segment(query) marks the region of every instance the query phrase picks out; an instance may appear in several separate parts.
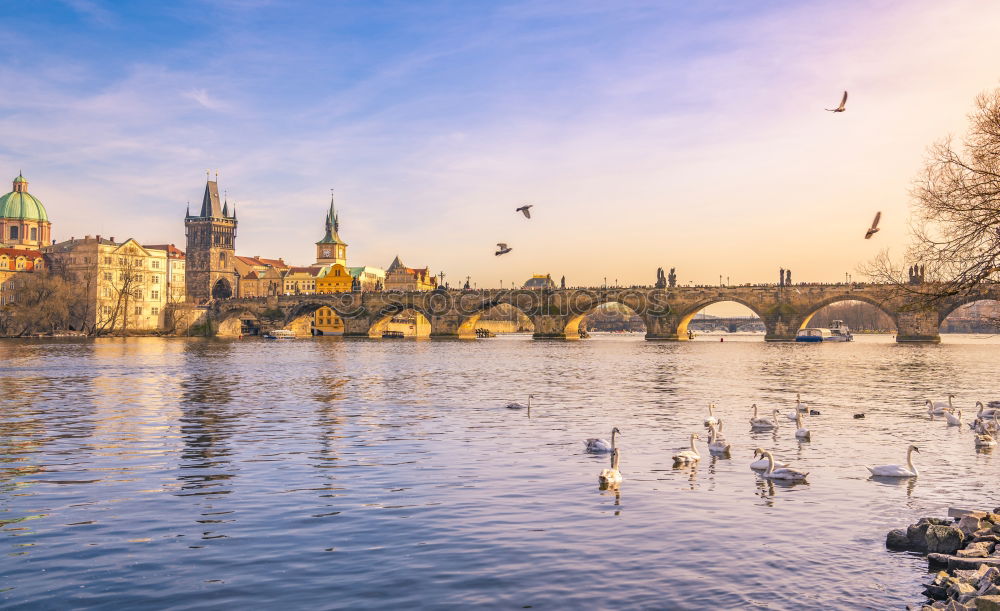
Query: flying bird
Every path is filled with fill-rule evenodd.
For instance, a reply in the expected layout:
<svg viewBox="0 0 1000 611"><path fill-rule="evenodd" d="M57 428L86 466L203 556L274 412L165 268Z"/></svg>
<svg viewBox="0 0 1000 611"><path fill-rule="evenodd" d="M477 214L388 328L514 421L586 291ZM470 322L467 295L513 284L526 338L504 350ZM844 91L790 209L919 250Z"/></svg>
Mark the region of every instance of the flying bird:
<svg viewBox="0 0 1000 611"><path fill-rule="evenodd" d="M516 212L522 212L526 218L531 219L530 210L533 206L532 204L528 204L520 207L516 208Z"/></svg>
<svg viewBox="0 0 1000 611"><path fill-rule="evenodd" d="M498 250L494 255L499 256L509 253L513 249L509 247L504 243L497 243Z"/></svg>
<svg viewBox="0 0 1000 611"><path fill-rule="evenodd" d="M873 235L879 231L878 225L881 215L880 210L875 216L871 226L866 232L865 239L870 239Z"/></svg>
<svg viewBox="0 0 1000 611"><path fill-rule="evenodd" d="M845 107L848 96L848 92L845 90L841 101L838 107L834 109L824 109L831 112L843 112L847 109Z"/></svg>

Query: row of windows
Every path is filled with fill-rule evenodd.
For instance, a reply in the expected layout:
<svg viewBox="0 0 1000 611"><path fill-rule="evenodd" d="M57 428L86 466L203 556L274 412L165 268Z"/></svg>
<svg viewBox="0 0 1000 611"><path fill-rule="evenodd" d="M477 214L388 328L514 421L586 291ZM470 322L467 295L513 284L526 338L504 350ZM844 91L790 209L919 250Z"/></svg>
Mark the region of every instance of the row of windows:
<svg viewBox="0 0 1000 611"><path fill-rule="evenodd" d="M109 286L104 286L102 293L104 298L112 298L116 296L117 292ZM160 301L160 290L152 290L150 294L149 300L154 301ZM143 295L143 291L137 289L131 293L135 299L141 299Z"/></svg>
<svg viewBox="0 0 1000 611"><path fill-rule="evenodd" d="M113 306L105 305L101 307L101 314L106 317L111 316L113 312ZM142 306L136 306L134 309L134 315L143 315L144 309ZM161 308L153 306L150 310L150 315L159 315L160 309Z"/></svg>
<svg viewBox="0 0 1000 611"><path fill-rule="evenodd" d="M21 239L21 232L19 226L9 226L9 238L12 240L16 240ZM31 227L28 234L29 236L27 239L34 241L38 240L38 227Z"/></svg>
<svg viewBox="0 0 1000 611"><path fill-rule="evenodd" d="M15 270L23 270L27 269L27 258L23 256L18 256L15 260ZM0 269L10 269L10 261L7 255L0 255ZM43 263L42 259L37 258L32 261L36 267L41 267Z"/></svg>

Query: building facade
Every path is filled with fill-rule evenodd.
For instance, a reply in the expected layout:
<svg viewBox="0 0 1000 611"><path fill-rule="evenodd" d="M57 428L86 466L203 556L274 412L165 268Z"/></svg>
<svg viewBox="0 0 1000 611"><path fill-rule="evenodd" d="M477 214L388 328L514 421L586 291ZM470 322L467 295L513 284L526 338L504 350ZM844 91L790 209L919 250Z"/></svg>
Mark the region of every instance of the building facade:
<svg viewBox="0 0 1000 611"><path fill-rule="evenodd" d="M28 192L28 181L20 174L13 181L13 190L0 198L0 247L38 249L52 243L50 222L45 209L41 202Z"/></svg>
<svg viewBox="0 0 1000 611"><path fill-rule="evenodd" d="M348 272L357 282L361 291L379 291L383 290L386 278L386 271L380 268L365 266L347 267Z"/></svg>
<svg viewBox="0 0 1000 611"><path fill-rule="evenodd" d="M198 215L190 215L190 208L185 216L186 250L186 291L188 302L203 303L211 299L224 299L237 295L235 267L235 244L237 233L237 221L235 209L230 214L228 202L220 203L217 181L207 180L202 205Z"/></svg>
<svg viewBox="0 0 1000 611"><path fill-rule="evenodd" d="M325 266L320 269L316 279L316 293L321 294L326 294L342 292L350 292L353 287L353 278L345 266L338 264Z"/></svg>
<svg viewBox="0 0 1000 611"><path fill-rule="evenodd" d="M43 255L41 251L17 248L0 248L0 306L6 305L13 302L13 298L18 286L19 279L23 274L46 269Z"/></svg>
<svg viewBox="0 0 1000 611"><path fill-rule="evenodd" d="M437 279L429 272L429 267L421 268L407 268L397 255L386 271L384 290L390 291L427 291L434 290L437 286Z"/></svg>
<svg viewBox="0 0 1000 611"><path fill-rule="evenodd" d="M284 295L309 295L318 292L317 282L320 269L315 267L301 267L294 266L289 267L283 278L284 290Z"/></svg>
<svg viewBox="0 0 1000 611"><path fill-rule="evenodd" d="M144 247L132 238L118 244L113 238L87 236L82 239L72 239L44 248L43 252L48 258L52 269L66 275L85 293L87 306L85 324L103 333L158 330L163 328L168 297L168 256L165 250Z"/></svg>
<svg viewBox="0 0 1000 611"><path fill-rule="evenodd" d="M168 303L183 303L186 299L186 283L185 279L186 265L185 253L173 244L160 244L158 245L143 245L148 250L161 250L167 253L167 270L166 274Z"/></svg>

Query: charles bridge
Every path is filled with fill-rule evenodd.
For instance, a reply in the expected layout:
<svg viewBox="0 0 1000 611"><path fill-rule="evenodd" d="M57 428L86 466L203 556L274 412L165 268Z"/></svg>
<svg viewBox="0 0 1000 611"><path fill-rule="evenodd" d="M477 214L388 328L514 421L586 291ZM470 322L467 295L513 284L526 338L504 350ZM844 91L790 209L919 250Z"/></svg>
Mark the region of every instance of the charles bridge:
<svg viewBox="0 0 1000 611"><path fill-rule="evenodd" d="M739 302L758 315L766 328L765 341L793 341L798 330L806 326L819 309L836 302L852 300L868 303L888 314L897 326L897 342L940 342L939 325L953 310L970 301L1000 298L998 285L987 285L974 294L942 299L933 306L921 305L915 294L890 285L858 284L802 284L790 285L751 285L708 287L524 289L502 290L440 290L428 292L353 292L218 300L202 307L197 322L207 335L237 336L240 332L242 318L270 319L276 327L285 327L308 336L314 312L326 305L343 320L345 337L380 337L390 319L410 309L429 320L431 338L475 337L476 323L489 308L505 303L523 312L533 322L535 339L574 339L580 337L580 323L589 312L606 303L620 303L634 310L645 322L647 340L687 340L687 326L701 309L718 302ZM929 292L934 287L923 285Z"/></svg>

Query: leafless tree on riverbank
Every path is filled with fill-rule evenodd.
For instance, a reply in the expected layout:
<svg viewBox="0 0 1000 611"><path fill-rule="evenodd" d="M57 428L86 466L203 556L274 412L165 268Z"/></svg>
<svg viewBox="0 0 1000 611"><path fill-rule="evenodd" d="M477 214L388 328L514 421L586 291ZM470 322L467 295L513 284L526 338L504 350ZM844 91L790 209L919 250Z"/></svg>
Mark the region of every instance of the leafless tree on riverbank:
<svg viewBox="0 0 1000 611"><path fill-rule="evenodd" d="M959 143L950 136L930 147L925 169L915 181L911 193L913 199L911 223L912 241L906 253L906 261L926 266L927 274L920 283L913 283L907 276L904 264L894 262L886 250L863 269L875 282L891 283L917 301L918 305L930 306L948 297L974 294L983 284L996 282L1000 277L1000 88L977 95L974 111L969 115L970 130Z"/></svg>

